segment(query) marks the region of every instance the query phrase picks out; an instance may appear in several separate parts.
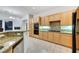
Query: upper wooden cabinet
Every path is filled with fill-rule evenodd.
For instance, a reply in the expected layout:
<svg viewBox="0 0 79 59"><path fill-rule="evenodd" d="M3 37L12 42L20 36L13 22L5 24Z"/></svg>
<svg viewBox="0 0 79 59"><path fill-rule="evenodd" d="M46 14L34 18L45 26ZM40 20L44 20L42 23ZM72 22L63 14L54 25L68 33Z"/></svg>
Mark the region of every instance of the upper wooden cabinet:
<svg viewBox="0 0 79 59"><path fill-rule="evenodd" d="M68 12L63 12L62 15L61 21L61 25L72 25L72 11L66 11Z"/></svg>
<svg viewBox="0 0 79 59"><path fill-rule="evenodd" d="M43 26L49 25L49 17L47 16L43 17L41 17L40 24L41 25L45 25Z"/></svg>
<svg viewBox="0 0 79 59"><path fill-rule="evenodd" d="M61 20L61 13L58 13L54 15L54 19L52 20L57 21Z"/></svg>
<svg viewBox="0 0 79 59"><path fill-rule="evenodd" d="M57 21L61 20L61 13L57 13L57 14L50 15L49 18L49 22L52 21Z"/></svg>
<svg viewBox="0 0 79 59"><path fill-rule="evenodd" d="M41 17L40 25L45 25L45 17Z"/></svg>
<svg viewBox="0 0 79 59"><path fill-rule="evenodd" d="M45 20L44 23L45 25L49 25L49 17L47 15L44 20Z"/></svg>
<svg viewBox="0 0 79 59"><path fill-rule="evenodd" d="M77 10L77 19L79 19L79 7Z"/></svg>
<svg viewBox="0 0 79 59"><path fill-rule="evenodd" d="M53 21L54 17L55 16L51 15L49 17L49 22L52 21Z"/></svg>
<svg viewBox="0 0 79 59"><path fill-rule="evenodd" d="M40 23L41 19L41 17L39 15L35 20L34 18L34 23Z"/></svg>

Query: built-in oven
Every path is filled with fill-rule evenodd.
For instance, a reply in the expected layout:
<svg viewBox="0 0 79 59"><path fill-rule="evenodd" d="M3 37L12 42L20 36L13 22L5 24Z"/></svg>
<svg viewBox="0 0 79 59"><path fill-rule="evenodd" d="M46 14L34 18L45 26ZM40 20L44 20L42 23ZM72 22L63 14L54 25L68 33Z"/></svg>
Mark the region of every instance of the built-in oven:
<svg viewBox="0 0 79 59"><path fill-rule="evenodd" d="M34 23L34 34L39 35L39 24L38 23Z"/></svg>

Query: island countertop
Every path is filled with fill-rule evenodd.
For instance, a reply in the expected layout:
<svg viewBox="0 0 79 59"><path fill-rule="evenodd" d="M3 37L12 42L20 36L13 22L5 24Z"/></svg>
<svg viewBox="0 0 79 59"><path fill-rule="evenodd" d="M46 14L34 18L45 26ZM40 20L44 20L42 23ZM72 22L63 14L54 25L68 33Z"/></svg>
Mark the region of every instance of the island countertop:
<svg viewBox="0 0 79 59"><path fill-rule="evenodd" d="M22 40L23 36L10 36L8 37L0 38L0 45L4 46L1 50L0 48L0 53L2 53L6 51L8 49L15 45L18 41Z"/></svg>

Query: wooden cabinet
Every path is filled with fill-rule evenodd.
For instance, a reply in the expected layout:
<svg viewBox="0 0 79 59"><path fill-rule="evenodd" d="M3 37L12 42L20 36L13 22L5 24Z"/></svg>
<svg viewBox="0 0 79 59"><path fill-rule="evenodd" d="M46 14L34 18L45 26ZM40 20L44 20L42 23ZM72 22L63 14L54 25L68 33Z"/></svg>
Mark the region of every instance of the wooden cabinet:
<svg viewBox="0 0 79 59"><path fill-rule="evenodd" d="M77 10L77 18L79 21L79 7Z"/></svg>
<svg viewBox="0 0 79 59"><path fill-rule="evenodd" d="M38 23L39 21L38 16L35 20L34 18L34 23Z"/></svg>
<svg viewBox="0 0 79 59"><path fill-rule="evenodd" d="M42 39L48 41L48 32L42 32Z"/></svg>
<svg viewBox="0 0 79 59"><path fill-rule="evenodd" d="M41 17L41 24L39 25L45 25L45 17Z"/></svg>
<svg viewBox="0 0 79 59"><path fill-rule="evenodd" d="M61 33L61 44L68 47L72 47L72 35L70 34L65 34Z"/></svg>
<svg viewBox="0 0 79 59"><path fill-rule="evenodd" d="M30 19L29 22L29 36L32 36L33 34L33 27L34 23L33 25L33 19Z"/></svg>
<svg viewBox="0 0 79 59"><path fill-rule="evenodd" d="M61 35L60 37L60 32L53 32L53 36L54 40L55 43L59 43L60 45L60 39Z"/></svg>
<svg viewBox="0 0 79 59"><path fill-rule="evenodd" d="M54 39L53 32L48 32L48 41L53 42L54 42Z"/></svg>
<svg viewBox="0 0 79 59"><path fill-rule="evenodd" d="M59 13L51 15L49 17L49 22L54 21L60 21L62 16L62 13Z"/></svg>
<svg viewBox="0 0 79 59"><path fill-rule="evenodd" d="M47 27L49 24L49 17L47 15L44 20L45 20L44 23Z"/></svg>
<svg viewBox="0 0 79 59"><path fill-rule="evenodd" d="M54 16L52 15L50 15L49 18L49 22L53 21L54 20Z"/></svg>
<svg viewBox="0 0 79 59"><path fill-rule="evenodd" d="M48 41L60 44L60 39L61 35L60 37L60 32L48 32Z"/></svg>
<svg viewBox="0 0 79 59"><path fill-rule="evenodd" d="M68 12L63 12L62 14L61 21L61 25L72 25L72 11L66 11Z"/></svg>
<svg viewBox="0 0 79 59"><path fill-rule="evenodd" d="M42 39L43 35L43 32L39 32L39 39Z"/></svg>
<svg viewBox="0 0 79 59"><path fill-rule="evenodd" d="M57 21L61 20L61 13L54 14L54 18L53 16L54 19L52 20Z"/></svg>
<svg viewBox="0 0 79 59"><path fill-rule="evenodd" d="M77 34L76 37L76 48L79 49L79 34Z"/></svg>
<svg viewBox="0 0 79 59"><path fill-rule="evenodd" d="M41 17L41 23L39 24L46 26L50 25L49 24L49 17L47 16L43 17Z"/></svg>

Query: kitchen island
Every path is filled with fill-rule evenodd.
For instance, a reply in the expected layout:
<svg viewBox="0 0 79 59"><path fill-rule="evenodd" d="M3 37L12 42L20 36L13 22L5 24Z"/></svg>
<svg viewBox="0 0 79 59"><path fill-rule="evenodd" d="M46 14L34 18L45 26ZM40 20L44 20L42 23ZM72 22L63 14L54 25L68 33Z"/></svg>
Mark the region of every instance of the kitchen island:
<svg viewBox="0 0 79 59"><path fill-rule="evenodd" d="M11 35L13 34L9 35L9 33L7 36L0 38L0 53L23 53L24 51L24 45L23 36L21 35Z"/></svg>

